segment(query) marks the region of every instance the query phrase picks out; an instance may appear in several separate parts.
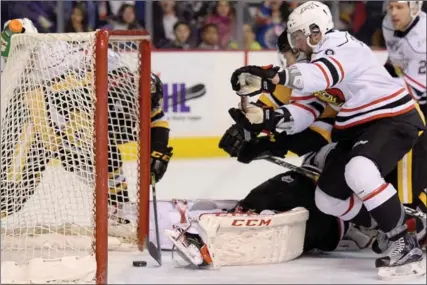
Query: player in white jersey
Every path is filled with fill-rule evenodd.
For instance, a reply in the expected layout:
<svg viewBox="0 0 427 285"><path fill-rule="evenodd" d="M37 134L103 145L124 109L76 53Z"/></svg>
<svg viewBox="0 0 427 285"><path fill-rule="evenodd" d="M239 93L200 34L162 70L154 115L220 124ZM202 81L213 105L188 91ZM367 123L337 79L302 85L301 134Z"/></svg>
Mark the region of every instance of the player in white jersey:
<svg viewBox="0 0 427 285"><path fill-rule="evenodd" d="M299 6L290 15L287 23L290 42L297 49L311 56L311 63L297 63L279 72L277 68L271 67L246 66L236 70L231 77L232 88L241 96L250 96L274 89L270 83L288 86L297 91L293 95L293 102L275 110L253 106L245 112L245 119L239 122L251 131L267 130L272 132L294 134L302 131L310 126L328 104L334 107L338 112L332 134L332 140L337 143L334 153L328 160L319 179L315 197L317 207L325 213L363 225L371 226L374 222L389 238L391 242L387 255L376 260L380 278L389 278L425 274L425 266L421 249L413 232L409 231L405 223L405 214L395 188L390 184L385 182L384 178L413 146L418 138L419 131L425 129L425 124L414 101L405 88L395 82L376 58L370 48L347 33L334 30L332 16L328 7L318 1L310 1Z"/></svg>
<svg viewBox="0 0 427 285"><path fill-rule="evenodd" d="M31 142L27 157L23 159L24 163L21 175L15 180L5 177L12 170L13 161L17 159L13 153L19 143L26 146L27 142L19 140L24 124L16 124L15 120L25 120L28 107L21 103L25 100L12 100L2 117L2 158L1 189L2 199L1 206L2 218L18 212L35 191L46 167L51 159L59 159L66 170L74 173L86 183L92 184L95 177L88 177L93 165L90 152L91 146L83 144L91 143L91 139L84 140L81 136L90 135L84 130L85 120L91 114L84 114L85 108L91 108L85 102L86 86L85 79L91 71L90 62L92 58L88 53L93 49L83 46L90 42L46 42L42 44L35 52L23 47L18 59L9 64L22 64L27 71L25 78L32 83L28 90L43 88L43 100L49 103L45 115L50 127L48 140L59 141L57 149L48 149L45 137L37 131ZM118 145L138 140L137 134L138 112L136 108L138 98L133 81L135 76L117 53L110 49L108 53L108 66L109 88L108 92L109 120L109 148L108 157L110 217L116 221L127 223L135 220L135 204L130 203L127 182L123 169L123 160ZM166 171L173 148L168 147L169 135L168 123L162 109L163 91L162 81L153 73L151 79L151 121L152 147L151 170L158 182ZM38 33L29 19L15 19L5 23L5 30L11 22L16 25L22 25L22 33ZM53 88L70 79L76 83L69 89ZM9 42L5 41L3 36L2 56L7 59ZM79 94L84 100L79 100L71 94ZM9 90L21 92L17 86ZM20 96L17 92L12 98ZM6 59L6 67L4 73L8 71ZM88 96L87 103L92 100Z"/></svg>
<svg viewBox="0 0 427 285"><path fill-rule="evenodd" d="M426 92L427 78L426 69L427 60L426 55L427 51L426 40L426 13L421 11L423 1L388 1L386 4L387 14L384 19L382 28L388 53L388 60L385 65L390 74L400 83L407 88L412 97L417 100L425 116L427 116ZM427 174L427 165L424 159L427 152L427 131L420 138L412 151L407 154L402 160L397 169L390 174L390 181L398 181L401 177L405 181L399 184L397 189L402 202L413 208L419 207L424 213L427 213Z"/></svg>

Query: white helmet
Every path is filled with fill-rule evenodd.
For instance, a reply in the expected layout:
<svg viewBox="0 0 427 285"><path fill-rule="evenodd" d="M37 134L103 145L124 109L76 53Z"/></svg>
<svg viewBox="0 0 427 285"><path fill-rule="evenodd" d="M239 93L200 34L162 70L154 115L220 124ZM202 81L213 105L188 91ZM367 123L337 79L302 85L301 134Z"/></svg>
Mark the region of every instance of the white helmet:
<svg viewBox="0 0 427 285"><path fill-rule="evenodd" d="M36 28L31 20L27 18L24 18L20 19L13 19L20 21L22 24L23 29L23 33L38 33L38 32L37 28ZM4 28L8 25L11 20L9 20L4 24Z"/></svg>
<svg viewBox="0 0 427 285"><path fill-rule="evenodd" d="M288 35L288 39L292 47L295 47L295 39L291 38L293 34L298 31L302 31L307 40L308 45L312 47L314 46L310 44L309 38L314 28L318 31L323 35L328 31L333 29L334 25L331 12L328 6L320 2L316 1L310 1L302 4L295 9L290 15L287 22Z"/></svg>
<svg viewBox="0 0 427 285"><path fill-rule="evenodd" d="M410 11L410 15L413 21L419 14L422 11L423 1L398 1L396 2L403 3L408 3ZM386 12L387 10L387 5L389 1L385 1L384 4L383 8Z"/></svg>

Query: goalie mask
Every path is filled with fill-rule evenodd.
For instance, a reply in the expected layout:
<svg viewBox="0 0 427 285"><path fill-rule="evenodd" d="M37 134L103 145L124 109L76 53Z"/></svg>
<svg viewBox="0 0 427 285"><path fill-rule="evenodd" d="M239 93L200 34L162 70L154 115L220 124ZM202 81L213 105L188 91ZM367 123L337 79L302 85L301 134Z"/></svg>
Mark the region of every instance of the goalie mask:
<svg viewBox="0 0 427 285"><path fill-rule="evenodd" d="M158 76L153 73L151 73L151 109L159 108L161 104L162 106L163 98L163 86L162 82Z"/></svg>
<svg viewBox="0 0 427 285"><path fill-rule="evenodd" d="M334 28L334 24L330 10L327 5L317 1L310 1L304 3L296 8L290 15L287 22L288 32L288 41L293 48L297 47L299 42L305 40L310 47L313 47L317 45L310 42L310 37L315 34L319 34L323 35Z"/></svg>

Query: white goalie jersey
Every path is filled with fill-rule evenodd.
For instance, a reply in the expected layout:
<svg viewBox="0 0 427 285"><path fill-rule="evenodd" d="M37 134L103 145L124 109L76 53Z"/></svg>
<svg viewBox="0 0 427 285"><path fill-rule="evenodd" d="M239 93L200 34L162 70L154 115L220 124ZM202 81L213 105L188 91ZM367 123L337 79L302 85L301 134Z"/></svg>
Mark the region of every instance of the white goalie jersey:
<svg viewBox="0 0 427 285"><path fill-rule="evenodd" d="M419 16L410 24L406 31L402 32L393 30L390 16L388 15L384 18L382 28L389 57L388 59L398 71L400 77L401 75L400 83L406 87L414 99L418 101L420 105L425 105L427 100L426 95L427 68L426 47L426 12L420 12Z"/></svg>

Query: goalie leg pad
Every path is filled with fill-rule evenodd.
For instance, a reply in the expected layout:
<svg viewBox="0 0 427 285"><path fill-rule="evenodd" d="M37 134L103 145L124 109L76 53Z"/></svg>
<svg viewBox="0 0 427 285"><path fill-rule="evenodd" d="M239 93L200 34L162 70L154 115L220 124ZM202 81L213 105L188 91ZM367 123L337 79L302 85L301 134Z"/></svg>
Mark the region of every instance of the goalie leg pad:
<svg viewBox="0 0 427 285"><path fill-rule="evenodd" d="M181 257L190 264L194 265L198 267L203 267L208 266L212 264L212 260L208 250L206 246L203 241L198 234L194 234L187 232L184 228L178 227L174 230L164 229L164 233L167 237L173 244Z"/></svg>
<svg viewBox="0 0 427 285"><path fill-rule="evenodd" d="M214 214L202 214L198 223L199 227L199 233L202 239L206 244L213 262L212 263L213 267L236 265L250 265L280 263L294 259L301 255L303 251L306 223L308 219L308 211L303 208L299 207L283 213L275 214L270 213L265 215L232 213Z"/></svg>

